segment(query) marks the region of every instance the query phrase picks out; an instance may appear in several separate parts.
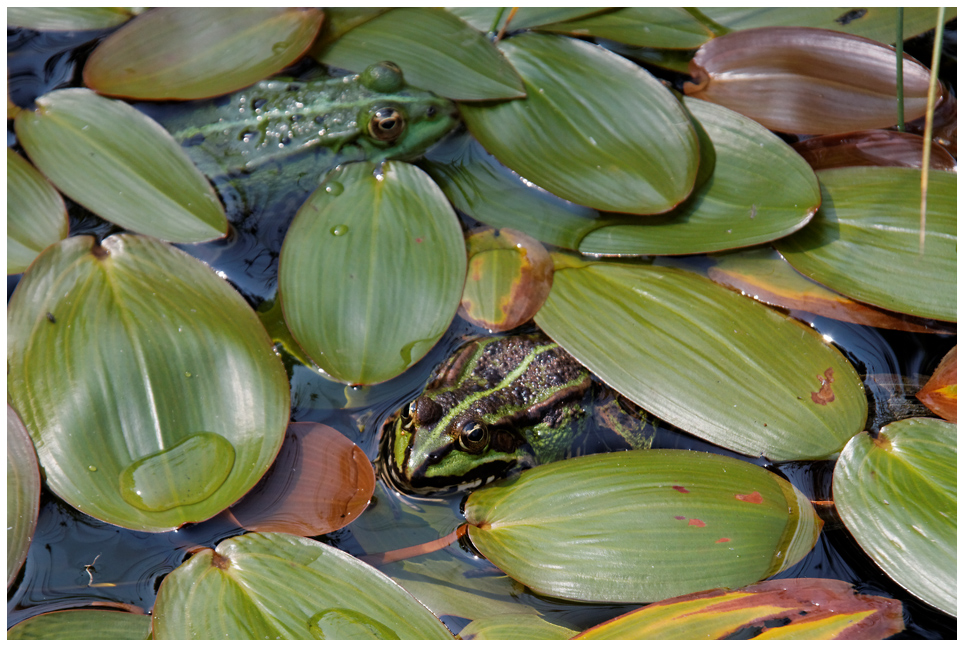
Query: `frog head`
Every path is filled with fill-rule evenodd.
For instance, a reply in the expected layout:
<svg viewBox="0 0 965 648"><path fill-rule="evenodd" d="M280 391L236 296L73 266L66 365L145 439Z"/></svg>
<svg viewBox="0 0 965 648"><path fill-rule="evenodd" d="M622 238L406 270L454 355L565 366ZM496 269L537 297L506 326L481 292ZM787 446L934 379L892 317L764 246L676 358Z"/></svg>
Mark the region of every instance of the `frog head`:
<svg viewBox="0 0 965 648"><path fill-rule="evenodd" d="M483 416L465 410L453 415L444 412L444 405L423 394L388 420L383 428L381 462L382 475L398 490L415 495L430 496L471 489L515 471L535 465L536 460L532 449L522 436L510 429L490 425Z"/></svg>
<svg viewBox="0 0 965 648"><path fill-rule="evenodd" d="M394 159L407 160L419 157L434 143L455 127L460 118L453 102L426 91L416 89L406 85L402 71L396 64L387 61L371 65L359 75L360 94L357 121L359 132L358 144L367 150L369 159Z"/></svg>

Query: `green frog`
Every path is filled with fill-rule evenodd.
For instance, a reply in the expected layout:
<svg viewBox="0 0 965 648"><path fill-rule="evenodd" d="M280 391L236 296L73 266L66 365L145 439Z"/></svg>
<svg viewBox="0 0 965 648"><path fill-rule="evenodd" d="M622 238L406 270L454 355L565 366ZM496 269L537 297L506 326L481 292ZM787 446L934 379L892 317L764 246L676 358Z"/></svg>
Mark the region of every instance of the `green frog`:
<svg viewBox="0 0 965 648"><path fill-rule="evenodd" d="M184 106L157 118L184 148L194 163L212 180L229 209L236 199L248 213L262 208L293 192L303 197L317 188L321 179L337 165L355 161L409 160L417 157L456 126L459 117L453 102L407 85L399 67L389 61L368 66L361 74L305 81L269 79L229 95Z"/></svg>
<svg viewBox="0 0 965 648"><path fill-rule="evenodd" d="M429 496L470 489L531 466L563 459L581 451L578 442L585 436L582 424L586 420L584 405L594 383L589 371L561 347L541 333L478 339L460 348L438 368L422 394L386 421L383 427L380 466L384 478L398 490L415 495ZM647 449L651 445L655 431L639 410L631 415L627 410L636 407L612 395L594 409L594 417L601 426L616 432L624 449Z"/></svg>

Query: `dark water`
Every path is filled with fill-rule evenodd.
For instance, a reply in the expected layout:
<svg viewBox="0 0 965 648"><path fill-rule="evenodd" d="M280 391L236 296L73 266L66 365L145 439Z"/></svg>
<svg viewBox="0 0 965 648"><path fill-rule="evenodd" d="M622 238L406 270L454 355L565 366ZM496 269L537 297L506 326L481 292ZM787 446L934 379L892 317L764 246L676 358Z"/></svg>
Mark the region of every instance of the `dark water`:
<svg viewBox="0 0 965 648"><path fill-rule="evenodd" d="M211 546L242 531L215 519L163 534L130 531L97 521L70 507L44 489L37 529L24 569L8 593L8 626L40 613L97 601L128 604L149 612L163 577L187 559L190 547ZM384 418L420 392L433 368L467 338L486 334L483 330L456 319L434 351L400 377L373 387L353 389L331 383L286 357L292 390L292 420L328 423L354 441L374 460L378 451L378 430ZM507 585L500 572L465 546L453 545L434 554L383 567L417 595L435 592L433 578L447 584L457 572L459 587L475 588L488 599L533 606L549 621L581 629L638 607L573 603L539 596L518 585ZM832 520L826 524L815 548L804 560L774 578L804 577L833 578L853 583L857 592L902 600L907 628L898 638L950 639L957 636L956 620L919 601L887 577L858 546L846 529ZM460 497L419 501L378 486L372 505L354 524L317 539L356 555L413 545L443 536L461 524ZM292 213L254 219L235 213L231 235L221 242L178 246L222 272L254 308L275 297L278 253ZM812 326L832 339L862 374L898 374L909 377L928 376L955 342L955 337L886 331L815 317ZM11 96L20 105L28 107L36 96L58 87L79 85L79 66L100 33L39 34L25 30L8 31L8 68ZM785 477L812 500L829 500L833 462L793 462L779 465L753 460ZM68 201L72 234L90 234L102 238L119 230ZM654 447L700 449L752 461L681 432L664 429L659 434ZM872 411L888 411L890 393L868 380ZM470 620L456 612L441 616L453 632L459 632ZM8 299L19 279L8 276ZM8 131L8 145L16 142Z"/></svg>

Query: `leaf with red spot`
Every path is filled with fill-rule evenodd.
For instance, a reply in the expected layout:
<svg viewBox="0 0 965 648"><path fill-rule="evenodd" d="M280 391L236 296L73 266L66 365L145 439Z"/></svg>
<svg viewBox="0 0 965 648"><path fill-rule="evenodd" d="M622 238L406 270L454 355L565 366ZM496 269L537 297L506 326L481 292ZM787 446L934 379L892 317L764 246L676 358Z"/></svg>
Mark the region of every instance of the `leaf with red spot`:
<svg viewBox="0 0 965 648"><path fill-rule="evenodd" d="M672 598L647 606L598 625L578 635L575 639L724 639L737 637L763 639L883 639L904 630L901 601L881 597L856 594L849 583L829 579L803 578L770 581L731 592L716 590Z"/></svg>
<svg viewBox="0 0 965 648"><path fill-rule="evenodd" d="M799 561L812 548L822 524L807 499L786 481L755 465L724 456L676 450L647 450L585 456L536 467L511 480L496 483L471 493L464 508L473 545L505 573L542 595L581 600L620 602L646 602L717 587L738 588L768 577Z"/></svg>

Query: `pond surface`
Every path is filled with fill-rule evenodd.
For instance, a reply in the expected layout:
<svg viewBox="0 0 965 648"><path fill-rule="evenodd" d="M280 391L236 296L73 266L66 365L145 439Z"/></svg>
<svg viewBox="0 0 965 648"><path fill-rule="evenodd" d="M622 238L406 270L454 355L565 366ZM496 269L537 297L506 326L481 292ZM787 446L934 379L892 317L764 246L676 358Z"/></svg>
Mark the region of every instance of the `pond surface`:
<svg viewBox="0 0 965 648"><path fill-rule="evenodd" d="M150 612L163 577L188 558L190 548L213 545L243 531L217 519L161 534L131 531L100 522L75 510L44 489L37 529L23 572L8 592L8 627L36 614L97 601L125 604ZM465 545L454 544L443 550L380 567L439 615L454 634L468 624L470 611L489 605L495 613L537 611L550 622L581 629L639 607L635 605L582 604L539 596L511 580ZM431 354L399 377L374 387L354 389L335 384L284 356L291 381L292 420L329 424L357 444L373 462L378 454L378 433L384 419L421 392L433 368L466 340L488 332L457 319ZM813 551L802 561L774 578L808 577L840 579L854 584L859 593L897 598L904 603L906 631L897 638L947 639L956 637L956 620L917 600L886 576L861 550L844 527L819 507L826 524ZM464 521L460 511L462 496L422 500L401 495L379 483L367 512L347 527L316 539L359 557L432 541L453 531ZM255 309L275 298L278 254L292 214L274 219L252 218L235 223L227 240L179 247L223 273ZM929 375L955 340L952 336L914 334L875 329L803 314L820 333L832 339L862 375L903 375L913 382ZM8 70L12 99L25 106L31 98L58 87L78 85L79 61L90 51L95 33L38 34L27 30L8 31ZM659 432L653 447L690 449L729 455L764 466L783 476L814 501L829 500L833 462L793 462L777 465L740 456L665 426ZM887 421L906 399L866 379L871 398L869 420ZM68 201L72 235L88 233L103 237L118 229ZM8 277L8 298L17 284L18 276ZM696 268L706 264L697 258L682 261ZM479 224L463 217L467 231ZM8 121L8 144L16 143Z"/></svg>

